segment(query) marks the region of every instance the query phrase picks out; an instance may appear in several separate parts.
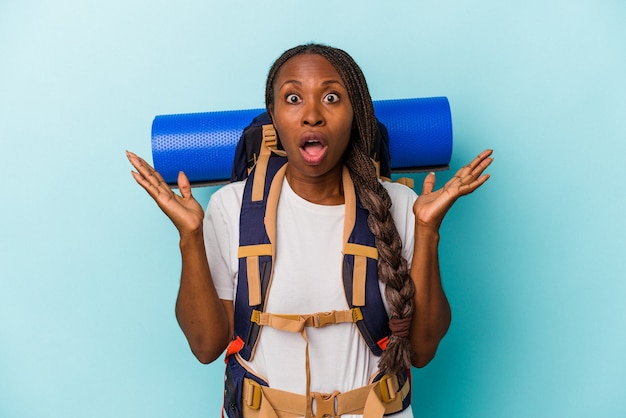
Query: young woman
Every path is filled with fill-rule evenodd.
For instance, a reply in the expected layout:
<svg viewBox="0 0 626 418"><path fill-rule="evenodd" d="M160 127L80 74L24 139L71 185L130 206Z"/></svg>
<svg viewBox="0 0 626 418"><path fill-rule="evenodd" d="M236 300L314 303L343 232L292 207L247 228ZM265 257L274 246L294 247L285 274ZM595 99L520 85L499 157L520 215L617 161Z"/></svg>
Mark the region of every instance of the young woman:
<svg viewBox="0 0 626 418"><path fill-rule="evenodd" d="M158 173L142 159L128 152L136 182L145 189L176 226L180 234L182 273L176 308L176 316L195 356L205 364L220 357L229 344L225 408L229 417L311 417L315 416L376 417L393 413L395 417L412 417L407 368L425 366L433 357L450 324L450 308L441 283L438 258L439 227L445 215L457 199L478 189L490 176L483 173L492 161L490 150L484 151L440 189L434 190L435 174L427 174L419 197L407 186L379 181L368 153L377 128L372 103L362 71L349 55L340 49L309 43L287 50L270 69L266 86L266 106L289 162L270 180L277 197L275 218L260 220L276 234L270 238L274 252L271 281L263 309L266 319L251 352L241 356L232 345L241 339L235 326L235 305L238 295L240 214L246 182L231 183L214 193L205 214L193 197L187 177L181 172L177 181L181 195L173 193ZM367 233L374 236L378 286L388 318L389 338L384 340L382 355L373 351L349 315L347 320L337 313L355 311L347 300L342 269L346 244L345 222L354 215L355 198L367 211ZM320 327L319 318L332 314L332 325Z"/></svg>

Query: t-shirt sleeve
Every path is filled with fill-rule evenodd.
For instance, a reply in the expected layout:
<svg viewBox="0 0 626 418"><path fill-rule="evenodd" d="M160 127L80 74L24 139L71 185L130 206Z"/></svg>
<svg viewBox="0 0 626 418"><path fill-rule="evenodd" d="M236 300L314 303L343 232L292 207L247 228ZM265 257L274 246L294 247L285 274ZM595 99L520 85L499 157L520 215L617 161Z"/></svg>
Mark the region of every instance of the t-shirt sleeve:
<svg viewBox="0 0 626 418"><path fill-rule="evenodd" d="M238 183L232 183L221 188L212 195L206 210L203 227L206 255L214 284L219 297L224 300L234 300L238 273L238 260L237 256L239 229L239 214L240 210L242 185Z"/></svg>

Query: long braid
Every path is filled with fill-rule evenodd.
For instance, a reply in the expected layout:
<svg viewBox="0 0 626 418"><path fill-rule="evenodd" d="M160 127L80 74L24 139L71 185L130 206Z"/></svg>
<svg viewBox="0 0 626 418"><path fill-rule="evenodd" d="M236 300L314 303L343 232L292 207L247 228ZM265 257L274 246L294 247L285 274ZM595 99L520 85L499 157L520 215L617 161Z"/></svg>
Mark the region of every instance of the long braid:
<svg viewBox="0 0 626 418"><path fill-rule="evenodd" d="M355 186L355 190L368 213L368 225L375 237L379 255L378 272L379 280L386 285L385 296L391 311L390 325L393 331L395 323L411 321L414 305L413 299L414 285L409 274L406 260L402 255L402 242L390 212L391 200L386 190L378 180L375 168L370 158L370 150L376 134L376 122L373 105L363 73L353 59L343 50L317 44L307 44L298 46L287 51L276 60L269 72L266 85L266 104L268 111L273 107L274 101L273 84L278 72L283 64L292 57L302 54L317 54L327 59L337 71L345 84L352 104L355 124L345 156L344 161L349 170ZM402 327L404 332L393 332L379 362L380 370L386 373L394 374L411 364L411 349L406 324Z"/></svg>

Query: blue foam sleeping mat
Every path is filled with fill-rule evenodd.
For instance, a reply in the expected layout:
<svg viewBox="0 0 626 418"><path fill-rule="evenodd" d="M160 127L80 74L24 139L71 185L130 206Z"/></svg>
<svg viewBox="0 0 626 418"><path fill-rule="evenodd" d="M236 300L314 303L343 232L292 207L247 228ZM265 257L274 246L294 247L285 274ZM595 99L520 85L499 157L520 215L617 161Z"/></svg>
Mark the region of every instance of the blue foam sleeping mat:
<svg viewBox="0 0 626 418"><path fill-rule="evenodd" d="M243 130L254 118L265 111L265 109L247 109L198 113L163 115L156 116L152 125L152 151L154 165L168 184L175 185L179 171L184 171L193 186L198 186L222 184L230 181L235 148ZM431 97L373 101L376 116L388 129L392 173L403 173L444 169L448 167L452 152L452 126L449 102L446 97Z"/></svg>

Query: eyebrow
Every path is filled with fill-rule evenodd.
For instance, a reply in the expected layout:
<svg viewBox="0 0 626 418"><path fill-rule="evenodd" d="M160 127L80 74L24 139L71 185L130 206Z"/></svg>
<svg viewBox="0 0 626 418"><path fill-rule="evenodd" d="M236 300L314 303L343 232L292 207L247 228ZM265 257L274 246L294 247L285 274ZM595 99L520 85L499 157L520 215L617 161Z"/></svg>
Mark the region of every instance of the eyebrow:
<svg viewBox="0 0 626 418"><path fill-rule="evenodd" d="M345 87L341 81L333 79L329 79L331 80L326 80L321 83L322 86L327 86L333 84L339 84L343 87L345 88ZM301 87L302 83L302 82L298 80L294 79L289 79L291 80L287 80L279 87L281 87L287 84L295 84Z"/></svg>

